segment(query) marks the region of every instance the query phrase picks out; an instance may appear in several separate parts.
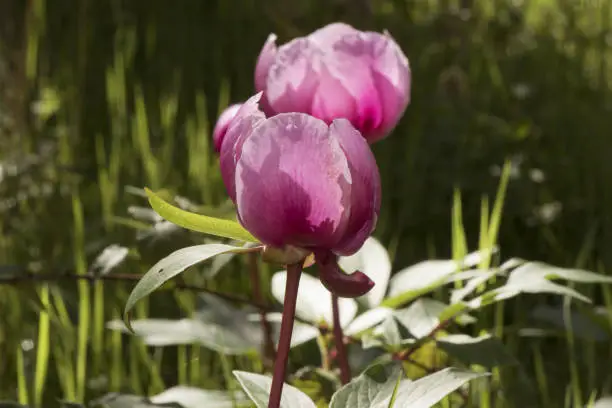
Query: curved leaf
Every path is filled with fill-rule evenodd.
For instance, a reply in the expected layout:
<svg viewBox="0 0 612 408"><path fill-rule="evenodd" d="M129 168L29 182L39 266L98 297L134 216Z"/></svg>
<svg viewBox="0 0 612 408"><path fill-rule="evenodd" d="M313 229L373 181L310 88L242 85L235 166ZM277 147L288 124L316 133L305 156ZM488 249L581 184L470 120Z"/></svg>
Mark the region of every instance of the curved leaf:
<svg viewBox="0 0 612 408"><path fill-rule="evenodd" d="M378 364L370 367L362 374L344 386L333 395L330 404L330 408L388 408L390 405L390 398L399 380L404 376L400 365L396 364L392 364L386 365Z"/></svg>
<svg viewBox="0 0 612 408"><path fill-rule="evenodd" d="M156 263L142 278L136 285L132 291L126 303L124 314L124 319L128 327L131 330L128 318L131 310L138 301L147 296L170 279L176 276L188 268L203 261L220 254L232 252L247 252L253 250L249 248L243 248L220 244L206 244L187 247L176 251Z"/></svg>
<svg viewBox="0 0 612 408"><path fill-rule="evenodd" d="M150 190L145 188L149 201L153 209L166 220L184 228L217 236L247 242L258 243L258 240L238 223L230 220L215 218L186 211L172 205L165 201Z"/></svg>
<svg viewBox="0 0 612 408"><path fill-rule="evenodd" d="M402 381L398 389L394 407L400 408L429 408L433 406L447 395L454 391L470 380L487 375L489 374L472 372L451 367L437 372L413 382L408 380Z"/></svg>
<svg viewBox="0 0 612 408"><path fill-rule="evenodd" d="M233 371L233 373L238 380L243 389L256 406L258 408L267 408L272 381L271 377L252 373L240 371ZM280 408L316 408L315 404L308 396L298 389L285 383L283 388L280 405Z"/></svg>

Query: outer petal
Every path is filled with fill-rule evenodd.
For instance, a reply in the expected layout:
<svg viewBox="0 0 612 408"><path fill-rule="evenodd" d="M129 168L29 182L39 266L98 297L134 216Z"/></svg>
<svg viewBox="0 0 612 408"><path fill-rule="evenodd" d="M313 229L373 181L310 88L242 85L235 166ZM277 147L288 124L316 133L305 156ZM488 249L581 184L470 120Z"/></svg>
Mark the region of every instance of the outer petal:
<svg viewBox="0 0 612 408"><path fill-rule="evenodd" d="M379 170L372 152L367 142L351 124L346 119L339 119L334 121L330 127L330 135L338 140L349 162L352 181L350 201L351 211L347 226L341 239L333 249L338 254L346 256L355 253L364 243L376 226L381 204L381 186Z"/></svg>
<svg viewBox="0 0 612 408"><path fill-rule="evenodd" d="M258 103L261 97L261 92L250 98L242 105L229 125L220 149L220 165L221 173L227 192L231 199L235 202L236 193L235 188L235 173L236 165L241 153L242 145L251 132L261 121L265 120L265 115L258 109Z"/></svg>
<svg viewBox="0 0 612 408"><path fill-rule="evenodd" d="M336 118L343 117L352 120L356 119L356 100L346 89L339 80L332 76L328 68L322 64L319 76L319 85L315 94L310 112L314 116L324 121L329 124Z"/></svg>
<svg viewBox="0 0 612 408"><path fill-rule="evenodd" d="M328 127L322 121L305 114L297 113L285 113L267 120L253 130L242 146L242 153L236 169L236 201L239 217L245 227L265 244L279 246L287 244L303 247L331 248L343 236L347 221L351 195L351 176L347 159L336 138L330 137Z"/></svg>
<svg viewBox="0 0 612 408"><path fill-rule="evenodd" d="M347 24L340 22L332 23L310 34L308 38L322 48L333 48L333 45L339 40L346 35L358 33L359 31Z"/></svg>
<svg viewBox="0 0 612 408"><path fill-rule="evenodd" d="M267 39L262 49L258 58L255 70L255 88L257 92L265 91L268 73L270 68L274 62L277 52L276 42L277 36L274 34L270 34Z"/></svg>
<svg viewBox="0 0 612 408"><path fill-rule="evenodd" d="M358 100L361 122L353 122L371 142L385 136L397 124L409 102L410 86L410 71L407 59L399 47L390 36L372 32L367 32L345 36L335 44L334 49L337 53L336 59L342 61L350 61L355 66L367 66L368 75L361 71L358 76L356 70L350 71L344 69L340 72L350 72L350 76L346 74L340 77L347 89L351 89Z"/></svg>
<svg viewBox="0 0 612 408"><path fill-rule="evenodd" d="M380 128L378 139L387 135L398 123L410 101L411 83L411 73L408 59L397 44L387 32L383 35L375 33L369 35L376 34L375 43L379 42L380 49L374 47L375 55L373 74L374 78L383 106L384 118ZM373 138L370 142L378 140Z"/></svg>
<svg viewBox="0 0 612 408"><path fill-rule="evenodd" d="M306 38L298 38L280 47L268 73L266 88L266 98L269 105L275 113L288 112L309 112L315 92L319 83L318 76L322 52Z"/></svg>
<svg viewBox="0 0 612 408"><path fill-rule="evenodd" d="M240 109L242 105L240 104L234 104L225 109L220 116L215 126L213 133L213 139L215 151L219 154L223 140L231 122L234 118Z"/></svg>

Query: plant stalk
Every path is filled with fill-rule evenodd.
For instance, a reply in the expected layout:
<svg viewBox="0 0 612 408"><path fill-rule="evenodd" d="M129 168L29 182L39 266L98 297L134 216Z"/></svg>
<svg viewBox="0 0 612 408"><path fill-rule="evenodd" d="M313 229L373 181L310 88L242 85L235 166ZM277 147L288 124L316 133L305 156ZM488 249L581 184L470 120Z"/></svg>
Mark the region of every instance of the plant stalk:
<svg viewBox="0 0 612 408"><path fill-rule="evenodd" d="M264 306L264 300L261 289L260 272L258 262L258 253L248 253L249 265L249 273L255 302L259 305L259 311L261 323L264 342L263 347L263 355L265 360L274 361L275 357L275 352L274 341L272 335L272 329L270 323L267 319L266 314L266 309Z"/></svg>
<svg viewBox="0 0 612 408"><path fill-rule="evenodd" d="M332 293L333 328L333 332L334 336L337 353L337 359L340 370L340 378L343 385L351 381L351 375L346 348L344 342L344 334L340 323L339 308L339 301L338 296Z"/></svg>
<svg viewBox="0 0 612 408"><path fill-rule="evenodd" d="M269 401L268 408L279 408L285 377L291 342L292 333L294 324L296 304L300 277L302 270L302 263L289 265L287 269L287 278L280 332L280 337L274 367L274 371Z"/></svg>

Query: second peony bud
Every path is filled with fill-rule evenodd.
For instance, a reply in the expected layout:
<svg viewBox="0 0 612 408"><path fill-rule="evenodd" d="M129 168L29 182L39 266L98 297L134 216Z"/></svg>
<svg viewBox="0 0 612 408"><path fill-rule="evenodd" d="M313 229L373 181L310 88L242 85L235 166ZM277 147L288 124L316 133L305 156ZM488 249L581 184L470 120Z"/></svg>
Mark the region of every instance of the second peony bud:
<svg viewBox="0 0 612 408"><path fill-rule="evenodd" d="M361 32L346 24L334 23L320 29L305 37L295 39L277 48L275 34L270 35L261 52L257 63L255 75L255 86L258 91L264 91L263 107L268 115L286 112L303 112L319 118L329 124L338 118L346 118L357 128L370 144L386 136L397 124L410 101L410 70L408 60L400 48L388 33Z"/></svg>

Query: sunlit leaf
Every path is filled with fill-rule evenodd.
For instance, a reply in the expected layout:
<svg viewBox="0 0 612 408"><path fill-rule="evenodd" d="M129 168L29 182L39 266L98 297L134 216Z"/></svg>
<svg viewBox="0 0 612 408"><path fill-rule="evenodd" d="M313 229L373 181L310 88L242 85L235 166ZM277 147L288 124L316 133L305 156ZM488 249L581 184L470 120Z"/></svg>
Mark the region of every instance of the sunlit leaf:
<svg viewBox="0 0 612 408"><path fill-rule="evenodd" d="M150 401L157 404L166 403L178 403L183 408L235 408L235 403L244 403L248 402L246 395L239 393L232 394L225 391L207 390L186 386L174 386L150 398Z"/></svg>
<svg viewBox="0 0 612 408"><path fill-rule="evenodd" d="M425 408L429 408L460 387L469 381L488 374L477 373L454 368L447 368L413 382L408 380L402 381L398 389L394 407Z"/></svg>
<svg viewBox="0 0 612 408"><path fill-rule="evenodd" d="M183 248L174 252L154 265L142 278L133 289L126 303L124 314L124 318L129 328L129 323L128 319L130 311L139 300L147 296L170 279L176 276L188 268L217 255L230 252L245 252L251 250L228 245L216 244L209 244L207 245L199 245Z"/></svg>
<svg viewBox="0 0 612 408"><path fill-rule="evenodd" d="M150 190L145 188L150 204L154 210L165 219L184 228L213 235L237 240L247 242L258 242L258 240L238 223L234 221L210 217L185 211L166 202Z"/></svg>
<svg viewBox="0 0 612 408"><path fill-rule="evenodd" d="M395 387L403 375L402 369L399 364L378 364L370 367L360 375L344 386L333 395L330 404L329 408L388 408L391 396Z"/></svg>
<svg viewBox="0 0 612 408"><path fill-rule="evenodd" d="M378 308L371 309L360 315L352 321L344 331L345 335L350 336L358 334L375 326L384 320L388 316L389 316L393 313L393 309L382 307L376 307Z"/></svg>
<svg viewBox="0 0 612 408"><path fill-rule="evenodd" d="M158 347L188 344L200 344L204 347L224 354L233 355L245 354L257 351L263 342L261 327L257 322L250 319L251 310L238 309L221 299L209 294L201 294L200 298L203 303L195 314L193 318L176 320L164 319L140 319L132 322L133 334L142 338L145 344ZM106 324L107 328L132 334L121 320L114 320Z"/></svg>
<svg viewBox="0 0 612 408"><path fill-rule="evenodd" d="M475 364L490 368L497 366L518 364L517 359L510 353L499 339L490 335L484 335L477 338L462 334L456 334L437 339L438 346L449 354L455 357L467 365Z"/></svg>
<svg viewBox="0 0 612 408"><path fill-rule="evenodd" d="M178 403L163 403L157 404L144 397L135 395L114 393L110 393L92 402L92 407L99 408L155 408L159 407L174 408L182 408Z"/></svg>
<svg viewBox="0 0 612 408"><path fill-rule="evenodd" d="M477 288L484 284L493 277L502 273L499 270L492 269L487 271L481 271L480 275L471 279L467 281L463 287L454 290L451 295L451 303L456 303L462 300L467 296L474 292Z"/></svg>
<svg viewBox="0 0 612 408"><path fill-rule="evenodd" d="M507 283L501 287L490 291L468 302L470 308L475 309L503 300L512 298L522 293L529 293L533 294L542 293L554 294L568 296L585 302L590 303L589 299L575 290L565 286L560 285L538 277L528 278L527 277L519 282Z"/></svg>
<svg viewBox="0 0 612 408"><path fill-rule="evenodd" d="M315 324L323 322L330 326L333 324L332 303L332 298L331 294L318 279L303 273L300 278L296 307L296 316L305 321ZM339 310L341 326L345 327L352 321L357 312L358 307L355 299L343 298L339 298ZM274 274L271 284L271 288L272 294L277 301L282 304L284 299L287 275L287 271L281 271Z"/></svg>
<svg viewBox="0 0 612 408"><path fill-rule="evenodd" d="M418 339L426 336L440 324L444 320L439 320L442 313L447 309L448 305L430 298L421 298L412 303L409 307L394 311L394 316L414 337ZM477 321L469 315L460 315L456 317L457 322L461 324L468 324Z"/></svg>
<svg viewBox="0 0 612 408"><path fill-rule="evenodd" d="M612 397L605 397L596 401L592 408L612 408Z"/></svg>
<svg viewBox="0 0 612 408"><path fill-rule="evenodd" d="M374 307L380 304L386 293L391 272L391 261L386 249L378 240L373 237L369 237L359 251L353 255L348 257L339 257L339 264L343 270L349 273L359 270L365 274L374 281L375 285L367 294L357 299L363 300L368 307Z"/></svg>
<svg viewBox="0 0 612 408"><path fill-rule="evenodd" d="M510 273L508 280L508 284L522 281L527 279L529 280L538 278L543 279L554 280L558 279L584 283L612 283L612 277L588 271L576 269L569 269L557 267L538 262L529 262L518 267Z"/></svg>
<svg viewBox="0 0 612 408"><path fill-rule="evenodd" d="M267 408L272 383L272 379L267 376L240 371L233 371L233 373L238 380L243 389L256 406L258 408ZM280 408L316 408L315 404L306 394L294 387L288 384L284 384L281 399Z"/></svg>
<svg viewBox="0 0 612 408"><path fill-rule="evenodd" d="M192 319L182 319L178 320L164 319L139 319L131 322L132 330L131 332L122 320L114 320L110 321L106 324L106 328L112 330L118 330L128 334L134 334L142 338L145 344L158 347L188 344L194 344L198 342L197 330Z"/></svg>

